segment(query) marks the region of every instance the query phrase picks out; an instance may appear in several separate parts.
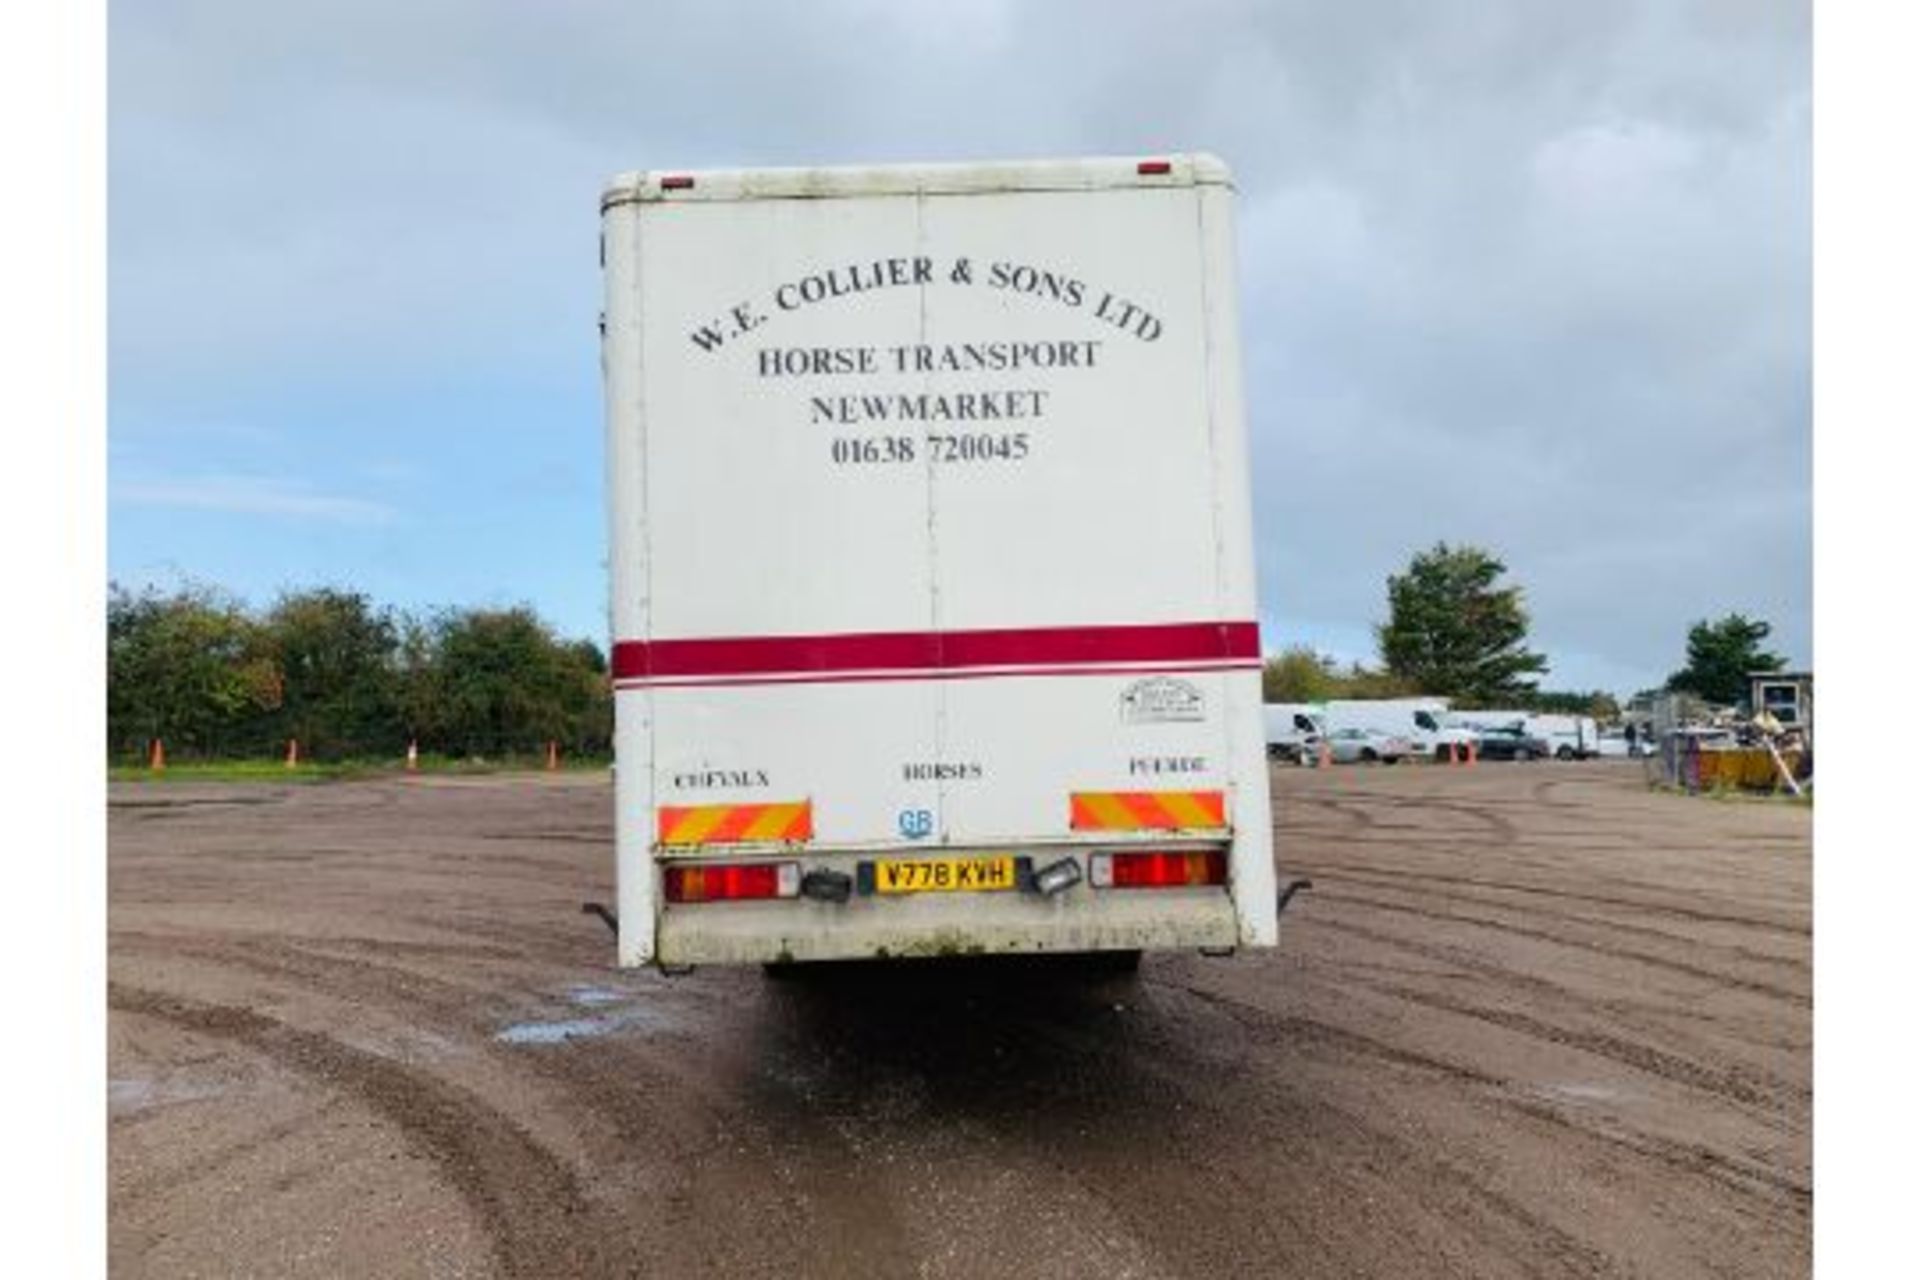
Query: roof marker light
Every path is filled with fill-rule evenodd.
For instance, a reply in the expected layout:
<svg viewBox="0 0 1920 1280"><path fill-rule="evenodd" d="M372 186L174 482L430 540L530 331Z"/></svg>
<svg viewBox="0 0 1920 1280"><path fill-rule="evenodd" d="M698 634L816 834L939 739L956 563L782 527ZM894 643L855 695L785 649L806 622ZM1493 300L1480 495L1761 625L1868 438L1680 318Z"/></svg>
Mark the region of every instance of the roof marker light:
<svg viewBox="0 0 1920 1280"><path fill-rule="evenodd" d="M694 178L690 175L664 175L659 182L661 190L671 190L690 189L694 187Z"/></svg>
<svg viewBox="0 0 1920 1280"><path fill-rule="evenodd" d="M1171 173L1171 165L1169 160L1145 160L1138 163L1137 168L1137 173L1144 176L1167 175Z"/></svg>

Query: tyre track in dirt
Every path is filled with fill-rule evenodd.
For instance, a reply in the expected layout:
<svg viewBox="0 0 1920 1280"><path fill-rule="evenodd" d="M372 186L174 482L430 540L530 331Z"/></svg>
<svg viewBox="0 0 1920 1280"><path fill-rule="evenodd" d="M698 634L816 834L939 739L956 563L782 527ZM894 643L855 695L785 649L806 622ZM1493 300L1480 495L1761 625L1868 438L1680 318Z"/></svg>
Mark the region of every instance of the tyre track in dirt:
<svg viewBox="0 0 1920 1280"><path fill-rule="evenodd" d="M1772 1075L1745 1070L1722 1070L1701 1066L1684 1057L1617 1036L1564 1025L1541 1016L1467 1004L1454 998L1401 983L1383 982L1358 969L1348 975L1352 983L1410 1003L1477 1020L1551 1044L1579 1049L1661 1078L1691 1085L1724 1100L1750 1108L1759 1118L1775 1118L1783 1108L1794 1111L1810 1104L1811 1088ZM1488 978L1488 989L1527 994L1558 1009L1588 1011L1622 1028L1638 1030L1648 1036L1673 1036L1672 1030L1638 1017L1617 1005L1595 1010L1592 999L1557 983L1481 961L1459 948L1424 946L1382 931L1335 920L1318 920L1316 925L1436 960Z"/></svg>
<svg viewBox="0 0 1920 1280"><path fill-rule="evenodd" d="M1607 1255L1475 1172L1362 1109L1349 1108L1324 1098L1295 1094L1282 1114L1257 1127L1270 1131L1283 1129L1326 1162L1314 1174L1357 1196L1370 1197L1382 1191L1351 1171L1394 1169L1394 1191L1417 1186L1406 1205L1426 1220L1473 1224L1474 1260L1462 1273L1479 1275L1497 1260L1518 1265L1527 1273L1595 1276L1613 1273ZM1254 1045L1296 1056L1301 1050L1328 1056L1330 1067L1352 1067L1354 1058L1421 1073L1484 1095L1502 1089L1503 1081L1470 1065L1421 1053L1325 1020L1275 1012L1183 980L1148 980L1225 1015ZM1246 1113L1272 1112L1276 1102L1272 1095L1198 1091L1193 1104L1212 1109L1221 1126L1244 1124ZM1161 1066L1159 1071L1180 1080L1179 1071ZM1398 1229L1407 1231L1414 1225L1403 1218ZM1450 1270L1436 1265L1435 1275Z"/></svg>
<svg viewBox="0 0 1920 1280"><path fill-rule="evenodd" d="M1571 1129L1596 1142L1625 1149L1762 1201L1767 1212L1782 1208L1805 1215L1811 1211L1811 1188L1805 1183L1746 1161L1734 1160L1704 1146L1668 1140L1658 1135L1581 1122L1574 1114L1525 1096L1525 1086L1511 1078L1465 1063L1419 1052L1333 1024L1281 1014L1199 987L1179 984L1178 990L1228 1011L1246 1029L1267 1044L1315 1044L1335 1053L1367 1058L1469 1085L1498 1097L1501 1107L1516 1110L1556 1129ZM1725 1094L1717 1078L1695 1072L1690 1064L1661 1060L1649 1074ZM1435 1004L1415 989L1369 983L1376 991L1418 1004ZM1539 1037L1557 1045L1569 1043L1557 1028ZM1529 1034L1536 1029L1501 1022L1497 1024ZM1643 1055L1630 1053L1637 1063Z"/></svg>
<svg viewBox="0 0 1920 1280"><path fill-rule="evenodd" d="M1583 950L1602 957L1660 969L1728 989L1749 991L1810 1009L1813 1002L1810 993L1731 974L1723 970L1626 946L1577 938L1557 930L1518 924L1484 915L1419 906L1335 890L1319 894L1324 901L1357 905L1371 911L1405 914L1417 918L1468 925L1565 948ZM1738 957L1750 962L1809 971L1809 966L1788 958L1742 956ZM1654 932L1629 926L1612 930L1638 937ZM1610 928L1604 921L1582 920L1582 924L1598 929ZM1664 940L1684 945L1683 940L1653 933ZM1565 915L1557 917L1570 922L1579 918ZM1552 919L1556 913L1537 913Z"/></svg>
<svg viewBox="0 0 1920 1280"><path fill-rule="evenodd" d="M1486 1023L1555 1046L1569 1048L1614 1061L1655 1078L1687 1086L1725 1102L1739 1103L1767 1115L1777 1114L1785 1105L1810 1101L1810 1093L1783 1081L1753 1078L1744 1071L1712 1068L1685 1057L1619 1036L1567 1026L1523 1012L1465 1001L1409 985L1360 979L1369 988L1412 1004Z"/></svg>
<svg viewBox="0 0 1920 1280"><path fill-rule="evenodd" d="M1370 813L1346 801L1326 796L1309 796L1300 798L1299 802L1331 812L1342 821L1342 834L1361 834L1377 826L1377 819Z"/></svg>
<svg viewBox="0 0 1920 1280"><path fill-rule="evenodd" d="M1279 869L1321 882L1288 910L1281 950L1222 960L1152 956L1131 984L1030 968L878 966L793 987L748 970L705 969L675 980L612 970L610 939L577 905L611 898L611 794L601 777L359 783L276 789L269 804L194 804L149 823L157 788L117 786L110 816L110 1012L117 1077L161 1102L113 1114L115 1275L278 1274L268 1258L225 1252L230 1222L312 1220L352 1231L356 1188L261 1151L311 1145L373 1181L473 1218L484 1235L444 1226L445 1271L515 1275L1303 1276L1803 1275L1808 1264L1810 1123L1806 814L1651 797L1628 770L1557 765L1273 771ZM395 1141L423 1159L388 1165Z"/></svg>
<svg viewBox="0 0 1920 1280"><path fill-rule="evenodd" d="M1798 940L1808 938L1805 927L1752 916L1706 911L1669 902L1589 893L1546 886L1406 869L1383 872L1345 866L1325 874L1387 886L1418 882L1491 889L1503 892L1619 908L1624 912L1668 916L1693 924L1729 925ZM1471 899L1504 906L1498 899ZM1609 927L1620 927L1616 922L1606 921Z"/></svg>
<svg viewBox="0 0 1920 1280"><path fill-rule="evenodd" d="M1341 787L1337 793L1337 804L1359 803L1400 814L1410 813L1423 820L1437 814L1464 817L1479 824L1485 835L1501 845L1515 841L1518 830L1513 821L1497 811L1494 806L1427 796L1411 797L1367 789ZM1461 833L1438 832L1435 839L1464 838ZM1304 797L1323 803L1331 797ZM1407 772L1417 774L1424 771L1416 769Z"/></svg>
<svg viewBox="0 0 1920 1280"><path fill-rule="evenodd" d="M1565 910L1449 888L1437 889L1398 884L1394 877L1378 877L1348 869L1322 873L1335 892L1320 894L1324 899L1421 913L1429 902L1487 908L1529 921L1544 922L1709 954L1736 963L1783 971L1782 977L1804 978L1810 990L1811 959L1774 950L1757 950L1736 940L1701 937L1697 925L1715 923L1698 919L1698 913L1668 912L1658 907L1613 903L1607 914ZM1692 933L1630 921L1633 915L1648 917L1669 916L1696 929ZM1767 988L1768 993L1794 1002L1811 1004L1806 988ZM1489 918L1435 909L1434 918L1479 922ZM1366 892L1338 892L1342 886L1400 895L1415 902L1373 896ZM1807 941L1803 932L1784 927L1776 936L1800 943ZM1539 895L1567 901L1594 902L1594 895ZM1648 953L1623 950L1619 954L1643 957ZM1563 936L1551 928L1546 931L1555 940Z"/></svg>
<svg viewBox="0 0 1920 1280"><path fill-rule="evenodd" d="M108 1008L167 1022L189 1033L227 1042L262 1056L324 1088L341 1092L382 1116L434 1162L465 1199L490 1238L498 1264L509 1277L602 1274L584 1236L562 1228L548 1207L560 1205L563 1218L584 1218L587 1206L574 1173L528 1136L507 1116L465 1091L315 1031L293 1027L242 1008L203 1003L119 983L109 983Z"/></svg>

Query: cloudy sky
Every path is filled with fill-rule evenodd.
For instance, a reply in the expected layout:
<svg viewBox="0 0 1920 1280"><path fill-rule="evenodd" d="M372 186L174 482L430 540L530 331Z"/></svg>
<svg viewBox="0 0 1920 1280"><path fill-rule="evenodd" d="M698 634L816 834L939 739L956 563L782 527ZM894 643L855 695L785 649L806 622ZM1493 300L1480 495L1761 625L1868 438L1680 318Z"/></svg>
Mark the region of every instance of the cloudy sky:
<svg viewBox="0 0 1920 1280"><path fill-rule="evenodd" d="M530 602L568 633L606 639L598 342L597 194L617 170L1214 151L1235 166L1264 640L1370 659L1387 575L1439 538L1492 547L1525 589L1552 686L1634 691L1679 666L1688 622L1738 609L1773 621L1776 649L1811 663L1811 96L1809 6L1766 0L1584 4L1486 0L1318 3L612 3L443 0L246 3L117 0L110 8L110 572L124 584L216 582L259 604L288 586L347 583L401 606Z"/></svg>

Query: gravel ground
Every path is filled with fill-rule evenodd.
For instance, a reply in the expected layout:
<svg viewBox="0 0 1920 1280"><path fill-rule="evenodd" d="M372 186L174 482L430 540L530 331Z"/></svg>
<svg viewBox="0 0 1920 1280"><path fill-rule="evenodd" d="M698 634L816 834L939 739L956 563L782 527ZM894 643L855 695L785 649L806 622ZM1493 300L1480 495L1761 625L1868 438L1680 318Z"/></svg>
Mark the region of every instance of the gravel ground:
<svg viewBox="0 0 1920 1280"><path fill-rule="evenodd" d="M611 937L577 905L611 896L611 786L600 775L409 779L303 786L116 783L110 791L110 1253L117 1276L1211 1276L1806 1275L1811 1265L1811 820L1805 808L1652 794L1631 762L1275 771L1281 873L1315 879L1285 916L1280 950L1225 959L1151 955L1133 980L1026 962L863 966L775 984L753 970L704 969L680 978L613 970Z"/></svg>

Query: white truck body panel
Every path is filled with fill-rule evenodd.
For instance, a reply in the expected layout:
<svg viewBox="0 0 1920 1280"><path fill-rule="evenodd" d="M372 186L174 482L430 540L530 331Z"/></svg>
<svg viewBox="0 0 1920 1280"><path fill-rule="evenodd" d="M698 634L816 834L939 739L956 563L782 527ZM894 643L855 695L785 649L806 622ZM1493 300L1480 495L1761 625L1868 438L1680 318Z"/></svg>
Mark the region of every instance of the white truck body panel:
<svg viewBox="0 0 1920 1280"><path fill-rule="evenodd" d="M1229 180L1220 162L1196 155L1143 175L1134 160L623 175L603 195L604 323L616 721L619 959L623 965L831 958L942 951L1268 946L1277 940ZM881 857L1013 852L1045 859L1123 849L1225 848L1230 884L1172 890L958 893L669 905L661 892L665 864L761 857L850 872ZM1167 791L1224 795L1225 822L1178 829L1082 829L1071 795ZM667 838L676 814L797 804L811 814L807 834L686 844Z"/></svg>

